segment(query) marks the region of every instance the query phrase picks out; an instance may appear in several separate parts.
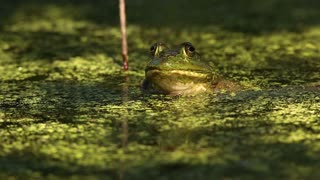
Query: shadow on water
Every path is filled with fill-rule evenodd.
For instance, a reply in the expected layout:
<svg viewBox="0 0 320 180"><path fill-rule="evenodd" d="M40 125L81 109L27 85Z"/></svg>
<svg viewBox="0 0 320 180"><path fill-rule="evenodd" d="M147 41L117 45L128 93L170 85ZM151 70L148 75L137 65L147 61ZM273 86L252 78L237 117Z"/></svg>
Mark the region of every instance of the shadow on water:
<svg viewBox="0 0 320 180"><path fill-rule="evenodd" d="M238 147L232 150L233 156L227 157L229 156L221 152L218 157L214 155L211 156L217 160L222 159L224 160L217 163L207 164L197 164L178 162L162 164L158 164L153 166L143 166L135 169L136 172L129 174L132 179L138 179L142 177L136 174L144 174L144 179L160 177L164 174L168 177L175 179L204 179L207 177L212 177L220 179L245 177L250 179L263 178L272 178L270 179L288 177L295 179L295 178L304 177L308 179L317 179L320 175L316 169L310 170L300 170L311 166L315 167L320 165L315 156L310 157L308 148L302 144L298 143L291 144L283 143L265 143L254 142L253 145L248 146L244 145L239 145L242 141L236 140L232 140L228 143L237 143ZM283 151L281 152L274 152L275 154L270 153L275 149ZM297 171L292 171L288 170L293 167L296 168ZM231 147L227 145L220 148L227 149ZM251 149L245 153L241 153L245 149ZM289 169L287 164L291 164ZM300 175L295 175L298 171ZM252 141L249 137L248 141ZM280 168L283 172L279 171Z"/></svg>
<svg viewBox="0 0 320 180"><path fill-rule="evenodd" d="M122 93L121 85L125 82L119 81L119 76L107 76L105 82L98 83L65 81L57 81L53 82L47 81L26 81L3 83L1 93L4 97L1 101L1 112L4 112L9 120L2 123L1 127L4 128L9 124L14 124L14 119L25 118L31 118L36 120L37 122L42 123L48 121L57 121L63 123L81 123L81 120L77 122L82 115L97 116L102 112L97 112L97 107L109 105L122 105L121 91Z"/></svg>
<svg viewBox="0 0 320 180"><path fill-rule="evenodd" d="M228 177L232 178L240 175L252 177L288 177L294 168L299 169L303 166L311 170L302 171L303 177L317 177L316 173L312 174L314 167L320 166L316 155L304 141L288 143L278 141L278 136L285 136L298 128L314 134L320 133L302 125L297 126L293 123L277 124L268 120L268 115L276 109L274 102L279 100L284 104L297 104L312 100L312 97L319 95L318 89L306 89L302 87L277 89L268 91L245 91L233 96L226 94L214 96L196 97L192 99L187 98L165 99L154 97L155 102L147 98L137 97L136 89L131 89L130 82L125 75L107 77L106 82L89 84L76 82L39 82L28 85L29 82L22 83L15 87L10 88L13 94L19 95L7 99L5 104L1 104L1 112L6 113L9 120L1 123L1 129L6 129L9 125L22 126L24 122L15 122L15 119L28 118L36 119L40 123L56 121L60 123L73 124L89 123L91 118L96 125L95 119L103 118L113 120L110 124L103 122L108 126L114 128L110 138L103 143L117 143L126 155L128 147L137 144L153 148L153 156L159 156L165 158L179 152L198 158L197 154L205 153L206 159L213 162L206 164L191 163L179 160L172 162L152 160L134 167L130 166L132 159L120 162L118 170L107 166L101 167L91 167L62 163L47 155L28 153L28 148L18 151L23 155L14 157L14 161L10 160L14 156L11 154L0 157L1 171L12 172L12 166L18 165L22 174L28 170L38 171L44 175L49 174L54 174L58 176L68 176L72 173L82 176L88 175L117 177L121 179L128 177L139 179L158 177L164 172L170 177L186 177L184 178L200 177L204 174L219 178ZM141 109L132 107L131 100L138 101L158 114L150 114ZM123 109L116 112L111 106ZM165 124L168 130L161 129ZM289 172L278 171L282 168ZM139 152L135 156L143 156ZM141 134L149 134L142 137ZM287 167L291 163L293 167ZM2 94L7 93L2 90Z"/></svg>
<svg viewBox="0 0 320 180"><path fill-rule="evenodd" d="M0 177L6 177L25 178L26 176L30 177L30 170L35 171L41 172L43 178L44 177L58 178L69 177L78 178L82 179L87 177L88 178L95 176L106 177L116 179L117 175L114 169L102 169L98 167L94 166L87 166L75 165L71 163L61 162L47 155L43 154L35 154L26 150L17 152L4 156L0 156L0 173L1 173ZM19 174L16 173L19 172ZM37 175L34 176L37 177Z"/></svg>
<svg viewBox="0 0 320 180"><path fill-rule="evenodd" d="M0 172L4 172L9 175L15 175L18 169L20 176L27 175L31 170L39 172L44 176L53 175L57 177L79 177L83 178L87 176L100 177L116 179L126 179L127 176L131 179L149 179L163 176L164 174L168 177L173 178L193 179L198 178L202 179L206 177L223 178L235 178L239 177L262 178L296 178L303 177L309 179L317 179L320 175L317 169L308 170L308 167L316 167L320 165L317 159L316 154L310 155L310 149L302 143L271 143L265 142L251 136L243 138L242 133L245 129L239 131L239 137L230 137L227 133L219 131L201 130L200 134L210 133L210 135L216 137L211 139L212 146L219 150L218 154L214 150L209 158L214 158L210 164L180 162L164 163L151 161L138 167L128 169L126 173L126 177L121 176L117 178L117 170L113 169L77 165L64 162L62 163L47 155L29 153L25 150L20 152L0 157L1 167ZM191 153L195 155L206 150L205 147L196 149L182 150ZM158 152L168 156L175 151L167 152ZM290 171L291 168L297 171ZM228 142L224 141L228 138Z"/></svg>
<svg viewBox="0 0 320 180"><path fill-rule="evenodd" d="M64 34L57 32L48 32L39 31L35 32L1 32L1 40L9 42L3 51L12 55L17 62L40 61L45 61L52 62L55 60L68 60L73 57L77 57L80 56L84 57L97 54L106 54L110 56L115 56L119 46L120 46L117 38L108 36L96 36L88 32L84 32L80 34Z"/></svg>
<svg viewBox="0 0 320 180"><path fill-rule="evenodd" d="M113 128L112 138L106 137L105 138L111 139L112 143L118 144L126 152L128 141L128 113L127 104L130 97L136 88L129 85L128 75L117 75L106 77L104 82L99 83L64 81L25 81L5 83L1 84L1 92L0 112L5 114L4 121L0 121L0 129L9 131L10 127L23 127L31 124L56 122L64 124L70 124L75 125L93 123L98 123L105 124L106 128L111 127ZM14 175L19 170L19 176L27 175L31 171L39 171L43 176L52 175L61 177L74 175L76 173L75 177L97 176L104 177L112 177L112 179L123 179L126 169L126 162L121 162L119 169L107 169L96 166L84 166L65 163L48 155L39 153L35 154L32 149L26 148L24 150L4 156L0 156L0 175ZM124 109L117 114L111 106L117 109ZM103 118L103 120L98 122L95 120ZM123 117L119 120L118 121L118 117ZM111 119L111 123L107 122ZM32 121L25 120L32 119Z"/></svg>
<svg viewBox="0 0 320 180"><path fill-rule="evenodd" d="M261 0L257 1L249 0L233 0L229 1L219 0L202 0L191 3L180 0L174 1L166 0L153 2L145 0L138 1L127 1L127 8L128 24L138 24L144 26L162 26L186 27L216 26L227 30L236 32L253 33L280 31L299 31L312 26L318 26L320 22L319 2L315 0L273 0L265 1ZM76 20L85 20L93 22L97 24L118 25L118 2L113 0L104 1L102 0L93 1L85 0L77 1L73 0L68 2L60 0L57 1L49 0L44 1L40 0L29 0L27 1L17 0L5 2L0 9L2 22L10 22L10 18L19 11L29 10L32 15L41 17L44 13L42 7L51 6L56 7L67 8L68 13L66 14Z"/></svg>
<svg viewBox="0 0 320 180"><path fill-rule="evenodd" d="M197 99L176 101L168 104L161 109L158 116L152 118L145 116L141 126L146 128L141 130L153 134L147 137L139 137L139 129L133 129L129 137L140 143L158 147L163 158L178 158L184 154L185 159L177 160L172 162L164 160L159 162L150 162L134 169L129 169L127 175L139 180L141 174L146 178L159 177L164 174L171 178L194 179L202 179L206 177L227 178L247 177L254 178L279 178L283 177L297 178L301 177L310 178L316 178L320 175L316 167L320 165L318 155L319 151L312 147L317 140L287 140L297 132L302 132L310 136L319 134L319 129L313 129L312 126L317 126L317 119L312 120L311 116L320 113L316 105L319 101L319 88L288 87L290 88L275 89L267 91L247 92L242 92L233 97L229 95L221 95L193 104ZM303 117L310 117L308 124L300 123L295 120L290 120L291 112L298 109L299 105L304 105L302 112L306 113ZM288 105L295 107L274 115L283 106L285 110ZM169 130L159 130L161 122L169 126ZM192 163L197 160L203 158L203 163ZM277 117L278 121L270 120ZM310 108L310 104L315 106ZM136 127L132 124L131 128Z"/></svg>
<svg viewBox="0 0 320 180"><path fill-rule="evenodd" d="M175 160L144 159L142 152L129 152L146 161L138 166L130 167L130 161L122 160L119 168L82 166L54 160L48 155L36 154L26 149L0 157L0 171L15 172L17 166L22 173L27 173L30 169L44 174L71 175L75 173L82 175L112 176L122 178L130 177L138 179L149 177L158 177L165 173L172 177L201 178L204 174L219 178L235 178L239 175L248 175L248 177L289 177L291 173L293 178L297 174L294 170L311 178L320 176L314 169L320 165L316 154L304 140L293 142L280 142L278 136L289 136L291 132L298 130L315 135L320 131L311 127L312 123L295 125L298 122L276 123L268 119L277 108L290 105L319 103L319 88L309 89L305 87L277 88L267 91L245 91L233 96L223 94L211 97L204 101L191 99L185 100L149 96L141 97L137 86L133 88L125 75L106 76L104 82L58 81L46 81L47 76L35 76L16 82L15 80L2 83L0 91L4 101L0 101L0 112L4 114L5 121L0 122L0 129L4 130L8 128L40 123L54 122L78 125L92 122L96 124L104 123L106 128L112 128L110 141L103 139L104 145L110 143L117 144L126 157L129 146L139 145L150 148L146 150L153 157L162 157L186 155L192 156L203 152L209 162L193 163ZM162 1L128 1L128 18L130 23L140 25L144 27L155 26L193 27L214 26L235 32L254 33L281 31L299 31L312 26L318 26L320 22L319 2L315 0L273 0L267 1L237 0L227 1L219 0L190 3L181 0L173 1L166 0ZM116 37L90 34L90 29L77 29L76 35L45 31L27 32L22 31L2 33L6 40L15 42L3 50L14 55L16 61L29 61L38 59L50 62L57 60L67 60L73 57L104 53L113 56L119 47ZM114 25L118 23L117 1L111 0L107 1L99 0L94 2L87 0L73 1L12 0L3 3L0 8L0 19L3 26L19 20L19 13L25 13L45 7L72 10L69 15L75 20L84 20L102 26ZM317 58L301 66L312 71L310 76L306 75L305 80L318 81L317 70L311 62L317 62ZM299 67L301 61L291 62L287 56L284 61L269 59L267 63L271 66L278 62L280 69L289 65ZM38 17L47 13L43 11L36 11L27 18ZM273 80L283 85L289 85L276 75ZM301 107L301 114L310 107ZM319 113L319 109L311 109L310 112ZM140 78L130 74L130 78ZM310 143L315 143L311 138Z"/></svg>
<svg viewBox="0 0 320 180"><path fill-rule="evenodd" d="M68 1L60 0L43 0L45 1L37 0L26 0L28 1L20 0L14 0L10 1L1 2L2 6L0 7L1 21L1 25L5 25L11 22L12 18L17 18L17 20L21 20L19 16L19 13L25 14L28 18L27 19L29 20L37 18L48 18L49 22L51 18L55 18L55 15L59 17L61 12L59 9L61 8L65 11L63 15L67 18L71 17L75 20L83 20L87 19L97 23L104 23L109 25L113 25L118 23L118 6L117 1L109 0L106 1L102 0L96 0L93 2L89 0L72 0ZM46 17L49 9L53 11L50 12L53 17Z"/></svg>

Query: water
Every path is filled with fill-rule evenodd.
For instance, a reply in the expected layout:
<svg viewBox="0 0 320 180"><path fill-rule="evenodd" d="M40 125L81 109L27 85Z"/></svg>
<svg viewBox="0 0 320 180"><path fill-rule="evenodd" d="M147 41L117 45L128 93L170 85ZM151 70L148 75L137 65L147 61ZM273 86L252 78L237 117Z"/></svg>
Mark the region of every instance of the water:
<svg viewBox="0 0 320 180"><path fill-rule="evenodd" d="M142 94L139 89L139 79L128 76L110 76L106 81L97 83L91 82L53 81L26 81L1 83L1 139L2 153L0 161L6 164L2 166L7 172L14 172L13 166L18 166L22 174L28 174L33 177L38 173L56 176L68 176L72 173L97 177L108 175L112 177L122 179L127 177L140 178L142 174L152 177L165 172L173 176L188 176L180 173L187 172L191 167L193 172L211 174L217 177L223 177L225 172L232 172L230 176L236 176L245 172L251 174L255 177L261 174L267 175L279 168L299 169L301 162L308 171L314 171L319 164L317 160L318 145L320 96L318 87L291 86L264 90L246 90L231 94L227 93L207 94L191 97L172 97L161 95L152 95ZM287 167L288 163L297 165ZM17 156L13 156L14 152L18 152Z"/></svg>
<svg viewBox="0 0 320 180"><path fill-rule="evenodd" d="M118 21L117 2L77 0L77 3L61 1L41 0L3 1L0 10L0 179L160 179L319 179L320 154L319 134L320 128L319 59L320 35L318 2L311 0L307 2L298 0L241 1L205 0L185 3L181 1L127 1L129 58L130 73L121 73L120 36ZM144 68L148 61L149 46L158 40L173 46L189 40L199 51L203 60L211 64L223 76L249 88L235 93L206 94L193 97L174 97L141 93L139 85L144 75Z"/></svg>

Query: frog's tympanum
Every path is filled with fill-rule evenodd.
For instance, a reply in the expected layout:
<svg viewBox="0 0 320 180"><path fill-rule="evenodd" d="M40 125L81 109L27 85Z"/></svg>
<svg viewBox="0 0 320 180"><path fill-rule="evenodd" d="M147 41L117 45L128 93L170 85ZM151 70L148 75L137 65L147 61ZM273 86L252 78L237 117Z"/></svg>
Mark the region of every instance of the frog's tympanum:
<svg viewBox="0 0 320 180"><path fill-rule="evenodd" d="M178 48L174 49L168 48L165 44L161 43L155 43L150 49L152 57L151 61L147 65L145 71L145 78L142 84L142 89L147 92L154 93L166 94L171 95L190 95L202 93L207 92L211 92L215 89L225 85L219 85L220 82L222 82L220 77L215 73L214 69L207 64L201 60L200 55L196 51L195 47L189 42L185 42L180 44Z"/></svg>

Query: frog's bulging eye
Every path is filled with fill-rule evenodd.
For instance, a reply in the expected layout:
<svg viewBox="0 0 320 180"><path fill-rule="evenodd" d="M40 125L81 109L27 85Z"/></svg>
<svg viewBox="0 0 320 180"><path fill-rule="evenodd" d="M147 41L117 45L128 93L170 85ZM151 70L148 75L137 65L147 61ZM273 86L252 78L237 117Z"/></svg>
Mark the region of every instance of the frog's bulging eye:
<svg viewBox="0 0 320 180"><path fill-rule="evenodd" d="M150 52L152 56L154 56L157 48L157 43L153 45L150 47Z"/></svg>
<svg viewBox="0 0 320 180"><path fill-rule="evenodd" d="M195 52L195 47L190 43L186 42L185 44L184 42L185 47L184 50L185 48L185 53L190 57L194 56Z"/></svg>
<svg viewBox="0 0 320 180"><path fill-rule="evenodd" d="M195 48L193 46L189 46L191 47L188 47L188 51L193 52L195 51Z"/></svg>
<svg viewBox="0 0 320 180"><path fill-rule="evenodd" d="M155 46L151 46L150 49L150 51L154 51L156 49Z"/></svg>
<svg viewBox="0 0 320 180"><path fill-rule="evenodd" d="M157 56L163 51L166 49L167 49L167 47L164 43L160 42L156 43L150 47L150 51L152 56Z"/></svg>

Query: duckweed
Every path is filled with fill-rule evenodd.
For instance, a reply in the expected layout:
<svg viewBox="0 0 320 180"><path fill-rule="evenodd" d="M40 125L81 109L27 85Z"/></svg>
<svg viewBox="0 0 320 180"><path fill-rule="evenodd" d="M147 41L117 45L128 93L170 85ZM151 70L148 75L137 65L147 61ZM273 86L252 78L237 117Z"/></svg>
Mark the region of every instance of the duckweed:
<svg viewBox="0 0 320 180"><path fill-rule="evenodd" d="M88 0L73 1L49 0L3 1L0 11L0 179L152 179L315 179L319 178L320 154L320 35L318 2L297 0L241 1L206 0L186 3L181 1L127 1L128 33L130 72L121 72L120 31L118 27L117 1L98 0L93 3ZM202 59L212 65L223 76L242 85L244 89L234 93L222 92L191 97L174 97L159 95L143 94L140 90L140 84L144 76L144 68L149 58L148 47L156 41L163 41L169 44L179 44L185 41L191 41L202 55Z"/></svg>

